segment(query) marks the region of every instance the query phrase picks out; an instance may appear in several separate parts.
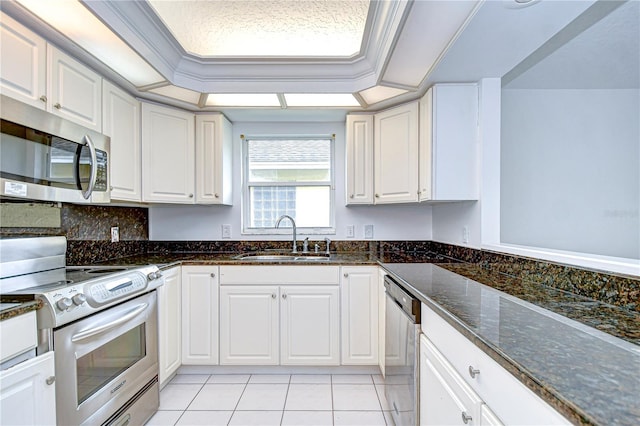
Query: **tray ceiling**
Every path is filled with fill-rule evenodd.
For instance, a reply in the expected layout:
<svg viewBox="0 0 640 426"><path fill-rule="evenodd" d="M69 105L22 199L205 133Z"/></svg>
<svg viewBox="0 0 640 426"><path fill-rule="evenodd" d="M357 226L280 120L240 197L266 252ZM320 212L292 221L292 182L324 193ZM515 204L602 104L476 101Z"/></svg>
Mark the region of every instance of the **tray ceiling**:
<svg viewBox="0 0 640 426"><path fill-rule="evenodd" d="M186 52L204 57L352 57L360 52L370 4L368 0L325 1L309 0L293 2L289 0L253 1L240 0L232 1L181 1L149 0L151 6Z"/></svg>
<svg viewBox="0 0 640 426"><path fill-rule="evenodd" d="M47 0L3 0L3 10L138 96L196 110L219 110L224 107L289 108L340 108L350 110L365 110L416 98L425 91L425 78L476 10L479 0L448 1L366 0L234 0L195 1L173 0Z"/></svg>

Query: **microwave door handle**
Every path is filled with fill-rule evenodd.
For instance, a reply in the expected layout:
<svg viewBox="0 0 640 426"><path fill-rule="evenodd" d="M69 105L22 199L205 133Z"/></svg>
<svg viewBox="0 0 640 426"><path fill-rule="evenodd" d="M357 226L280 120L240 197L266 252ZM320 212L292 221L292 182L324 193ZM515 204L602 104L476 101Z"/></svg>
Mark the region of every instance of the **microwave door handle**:
<svg viewBox="0 0 640 426"><path fill-rule="evenodd" d="M127 312L116 320L111 322L101 324L95 327L78 332L71 337L71 342L77 342L99 334L116 327L132 319L147 309L149 303L144 303L138 305Z"/></svg>
<svg viewBox="0 0 640 426"><path fill-rule="evenodd" d="M90 151L91 161L91 170L89 184L86 191L85 190L82 194L85 199L89 199L92 193L96 183L97 177L97 154L96 149L89 135L86 135L83 137L84 145L88 147ZM80 162L78 160L78 175L79 173Z"/></svg>

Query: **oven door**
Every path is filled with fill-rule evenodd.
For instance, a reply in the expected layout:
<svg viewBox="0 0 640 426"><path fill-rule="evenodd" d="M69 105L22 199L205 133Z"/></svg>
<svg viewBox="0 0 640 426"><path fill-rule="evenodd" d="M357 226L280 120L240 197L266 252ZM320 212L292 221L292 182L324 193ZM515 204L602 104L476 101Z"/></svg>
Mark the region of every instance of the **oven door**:
<svg viewBox="0 0 640 426"><path fill-rule="evenodd" d="M103 311L54 331L54 348L56 360L56 403L58 424L101 424L121 408L151 381L158 375L156 291L149 293Z"/></svg>

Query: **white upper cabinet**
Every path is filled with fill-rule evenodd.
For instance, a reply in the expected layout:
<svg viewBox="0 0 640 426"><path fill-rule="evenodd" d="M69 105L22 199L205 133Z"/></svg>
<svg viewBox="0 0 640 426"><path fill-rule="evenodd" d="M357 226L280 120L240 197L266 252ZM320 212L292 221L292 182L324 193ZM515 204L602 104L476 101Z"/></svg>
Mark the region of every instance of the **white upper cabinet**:
<svg viewBox="0 0 640 426"><path fill-rule="evenodd" d="M101 76L79 62L54 47L37 35L3 13L0 17L0 58L2 65L0 69L0 86L2 93L26 103L48 111L95 131L102 132L102 80Z"/></svg>
<svg viewBox="0 0 640 426"><path fill-rule="evenodd" d="M48 86L50 90L47 102L49 111L98 132L102 132L102 116L101 112L102 104L101 100L102 92L102 79L99 75L69 56L49 44L47 50L49 69L49 77Z"/></svg>
<svg viewBox="0 0 640 426"><path fill-rule="evenodd" d="M194 204L195 176L194 170L195 158L194 114L179 110L152 104L142 103L142 149L143 201L149 202Z"/></svg>
<svg viewBox="0 0 640 426"><path fill-rule="evenodd" d="M478 199L479 186L478 169L478 89L476 84L437 84L430 88L420 102L420 201L440 201L473 200Z"/></svg>
<svg viewBox="0 0 640 426"><path fill-rule="evenodd" d="M41 109L46 109L46 41L5 14L0 11L0 71L0 85L1 93Z"/></svg>
<svg viewBox="0 0 640 426"><path fill-rule="evenodd" d="M142 201L141 181L141 153L140 130L140 102L106 80L103 83L103 133L111 138L109 163L110 167L111 199L115 200L138 201Z"/></svg>
<svg viewBox="0 0 640 426"><path fill-rule="evenodd" d="M195 203L200 204L219 204L232 205L232 151L233 147L232 140L232 124L221 114L196 115L196 192Z"/></svg>
<svg viewBox="0 0 640 426"><path fill-rule="evenodd" d="M345 159L346 169L346 204L373 204L373 115L369 114L349 114L346 118L346 155Z"/></svg>
<svg viewBox="0 0 640 426"><path fill-rule="evenodd" d="M413 102L375 114L374 119L374 204L418 202L418 102Z"/></svg>

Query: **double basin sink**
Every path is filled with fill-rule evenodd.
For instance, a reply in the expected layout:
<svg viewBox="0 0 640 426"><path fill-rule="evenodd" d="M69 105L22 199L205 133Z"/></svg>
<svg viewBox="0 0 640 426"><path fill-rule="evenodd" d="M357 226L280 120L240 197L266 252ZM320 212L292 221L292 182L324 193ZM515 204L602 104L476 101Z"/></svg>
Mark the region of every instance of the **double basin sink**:
<svg viewBox="0 0 640 426"><path fill-rule="evenodd" d="M309 254L299 253L277 254L255 254L252 253L248 254L242 254L234 257L233 259L242 261L267 262L326 262L330 261L330 256L325 254Z"/></svg>

